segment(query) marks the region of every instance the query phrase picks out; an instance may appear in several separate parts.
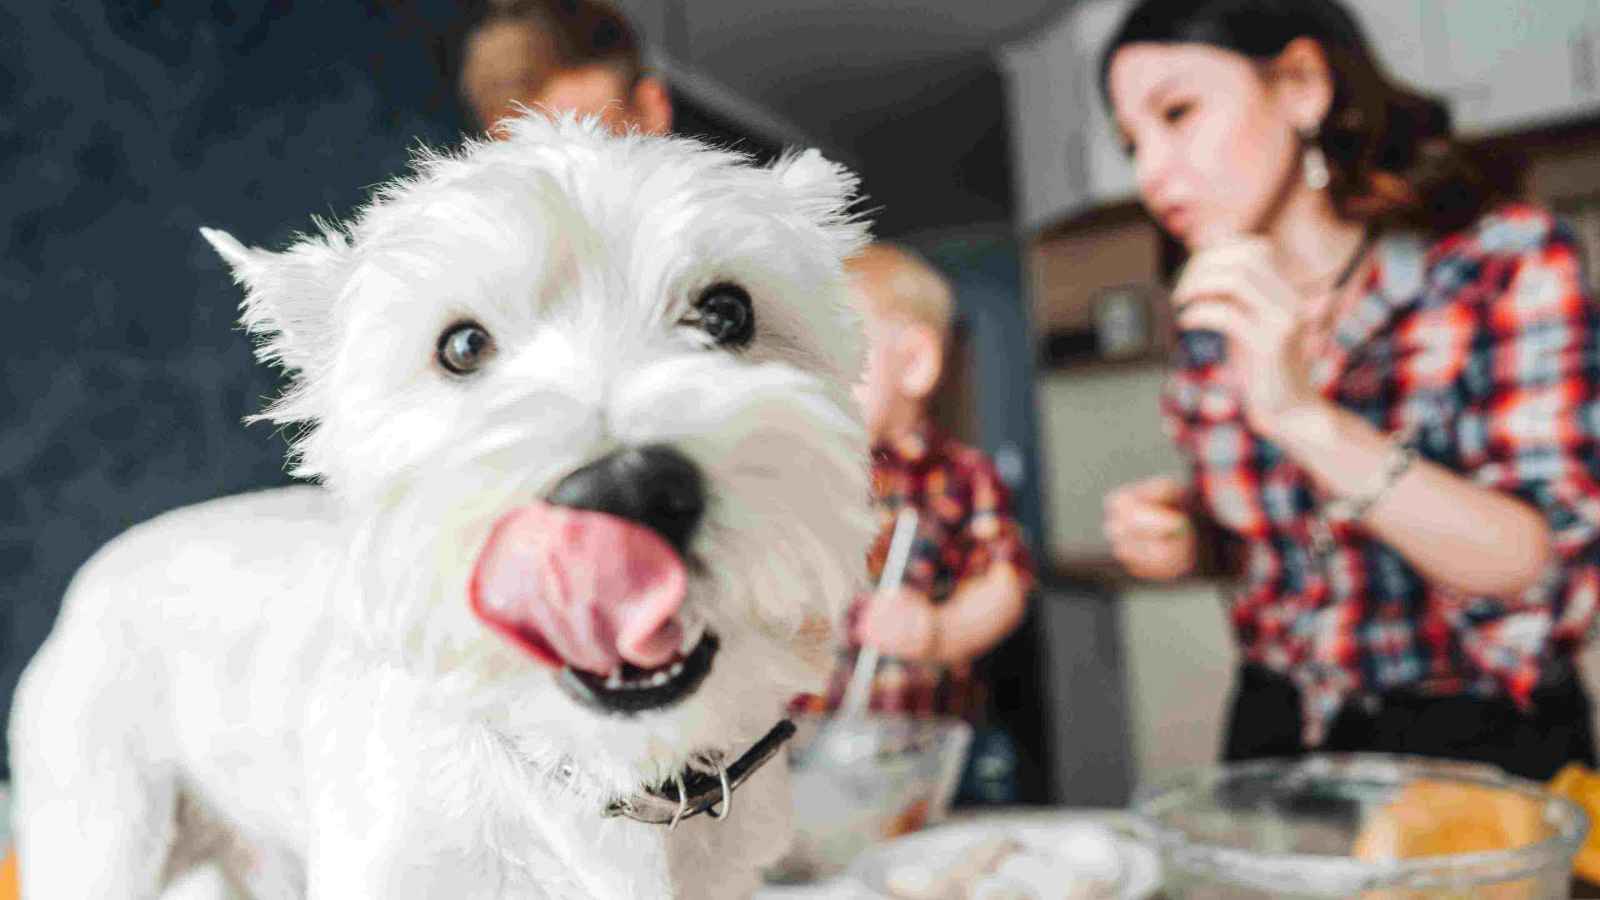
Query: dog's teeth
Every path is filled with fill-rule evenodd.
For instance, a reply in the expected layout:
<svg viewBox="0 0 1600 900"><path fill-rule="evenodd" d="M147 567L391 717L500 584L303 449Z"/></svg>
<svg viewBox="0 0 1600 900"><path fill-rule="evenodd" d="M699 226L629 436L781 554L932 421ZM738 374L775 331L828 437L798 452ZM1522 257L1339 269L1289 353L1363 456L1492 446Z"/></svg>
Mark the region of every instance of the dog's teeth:
<svg viewBox="0 0 1600 900"><path fill-rule="evenodd" d="M683 670L683 664L681 662L672 664L668 672L670 677L675 678L681 674Z"/></svg>
<svg viewBox="0 0 1600 900"><path fill-rule="evenodd" d="M610 690L617 690L621 688L623 684L621 676L620 669L612 671L605 684L606 688Z"/></svg>
<svg viewBox="0 0 1600 900"><path fill-rule="evenodd" d="M665 685L669 681L671 676L666 672L662 671L655 674L650 680L651 685L657 687Z"/></svg>

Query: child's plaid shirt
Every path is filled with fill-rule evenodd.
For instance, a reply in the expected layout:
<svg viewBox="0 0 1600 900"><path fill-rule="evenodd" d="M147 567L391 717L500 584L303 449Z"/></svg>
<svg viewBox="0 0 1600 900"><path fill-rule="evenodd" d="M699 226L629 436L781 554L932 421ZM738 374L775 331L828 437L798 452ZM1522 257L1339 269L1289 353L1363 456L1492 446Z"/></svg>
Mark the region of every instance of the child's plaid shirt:
<svg viewBox="0 0 1600 900"><path fill-rule="evenodd" d="M1195 501L1240 543L1240 583L1230 605L1232 624L1245 659L1288 675L1303 692L1306 742L1316 746L1342 706L1353 698L1397 690L1508 697L1525 706L1552 658L1573 653L1586 637L1600 597L1600 313L1585 291L1573 236L1544 211L1512 205L1484 218L1472 229L1429 243L1417 236L1392 234L1378 244L1377 262L1363 298L1337 322L1331 347L1317 374L1326 395L1385 433L1408 436L1422 456L1482 485L1518 496L1546 517L1557 556L1540 584L1514 599L1464 596L1425 582L1406 561L1353 522L1331 522L1335 546L1325 564L1311 552L1314 512L1326 499L1301 468L1247 427L1237 393L1226 385L1224 343L1215 333L1187 332L1162 404L1176 444L1193 466Z"/></svg>
<svg viewBox="0 0 1600 900"><path fill-rule="evenodd" d="M919 512L918 526L902 585L940 604L965 580L983 575L997 561L1012 565L1027 589L1032 583L1032 562L1010 509L1010 494L986 454L949 438L926 422L894 443L873 449L873 492L881 530L868 555L868 572L875 585L884 565L897 513L908 504ZM870 709L883 712L974 717L981 713L982 691L966 665L950 669L939 665L883 657L872 687ZM837 709L855 664L857 649L852 643L842 648L826 695L803 697L796 707L813 712ZM848 627L853 628L862 608L859 601L852 609Z"/></svg>

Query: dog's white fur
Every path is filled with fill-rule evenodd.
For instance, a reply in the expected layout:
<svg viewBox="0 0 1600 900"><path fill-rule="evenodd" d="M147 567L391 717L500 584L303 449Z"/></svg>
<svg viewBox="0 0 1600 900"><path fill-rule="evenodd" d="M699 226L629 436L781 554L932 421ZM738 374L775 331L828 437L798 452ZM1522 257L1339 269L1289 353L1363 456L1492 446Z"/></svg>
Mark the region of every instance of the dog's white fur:
<svg viewBox="0 0 1600 900"><path fill-rule="evenodd" d="M258 898L727 897L746 895L787 841L788 787L782 763L772 763L739 792L727 823L697 816L675 830L600 816L604 800L661 782L709 749L737 756L774 725L793 692L814 686L828 657L826 629L859 582L869 523L863 434L847 389L859 366L859 330L849 307L841 263L865 238L849 211L855 179L811 151L763 168L688 140L607 135L595 123L528 116L509 124L510 140L419 157L414 176L382 188L347 228L324 224L281 254L245 247L220 231L206 234L247 289L243 320L266 358L292 374L291 387L265 416L294 430L297 473L324 483L210 501L143 523L105 547L75 577L58 623L19 687L10 733L23 889L29 900L152 898L194 858L221 857L238 891ZM721 650L701 690L676 707L631 718L592 714L555 688L553 676L471 617L465 589L474 559L498 514L542 495L565 474L621 444L671 443L703 468L712 499L692 549L707 565L690 576L688 607L721 637ZM720 280L741 283L754 298L758 334L749 349L729 353L683 321L696 291ZM465 380L446 375L433 359L440 332L465 317L486 325L498 347L488 366ZM576 765L573 784L552 777L563 762Z"/></svg>

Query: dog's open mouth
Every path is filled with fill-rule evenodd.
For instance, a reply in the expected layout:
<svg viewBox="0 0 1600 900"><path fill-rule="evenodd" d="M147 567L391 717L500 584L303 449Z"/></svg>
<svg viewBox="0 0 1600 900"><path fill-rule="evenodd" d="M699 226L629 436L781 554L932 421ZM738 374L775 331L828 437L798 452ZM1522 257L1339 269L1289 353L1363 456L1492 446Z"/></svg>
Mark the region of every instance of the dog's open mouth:
<svg viewBox="0 0 1600 900"><path fill-rule="evenodd" d="M481 620L537 661L558 671L557 682L572 698L594 709L612 714L629 714L667 707L691 695L706 678L719 641L686 603L687 573L681 553L653 528L602 512L535 503L510 511L497 523L474 568L470 588L471 607Z"/></svg>
<svg viewBox="0 0 1600 900"><path fill-rule="evenodd" d="M572 698L582 704L606 713L627 715L668 707L692 695L709 673L719 645L715 634L704 630L687 654L676 654L668 664L647 669L624 663L605 677L564 665L558 680L560 687Z"/></svg>

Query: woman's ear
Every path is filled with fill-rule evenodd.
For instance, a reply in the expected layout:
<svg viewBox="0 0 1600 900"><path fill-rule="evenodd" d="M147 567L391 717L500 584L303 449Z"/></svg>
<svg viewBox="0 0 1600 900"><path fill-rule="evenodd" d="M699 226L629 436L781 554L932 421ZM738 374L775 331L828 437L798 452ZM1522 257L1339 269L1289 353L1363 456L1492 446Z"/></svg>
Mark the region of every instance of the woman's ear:
<svg viewBox="0 0 1600 900"><path fill-rule="evenodd" d="M906 396L924 400L932 394L940 379L944 362L942 336L932 327L918 322L902 326L898 339L900 354L900 370L899 385L901 393Z"/></svg>
<svg viewBox="0 0 1600 900"><path fill-rule="evenodd" d="M1297 130L1314 133L1320 129L1331 108L1334 94L1333 75L1325 52L1319 43L1307 36L1292 40L1270 64L1271 83L1275 97L1289 120Z"/></svg>

